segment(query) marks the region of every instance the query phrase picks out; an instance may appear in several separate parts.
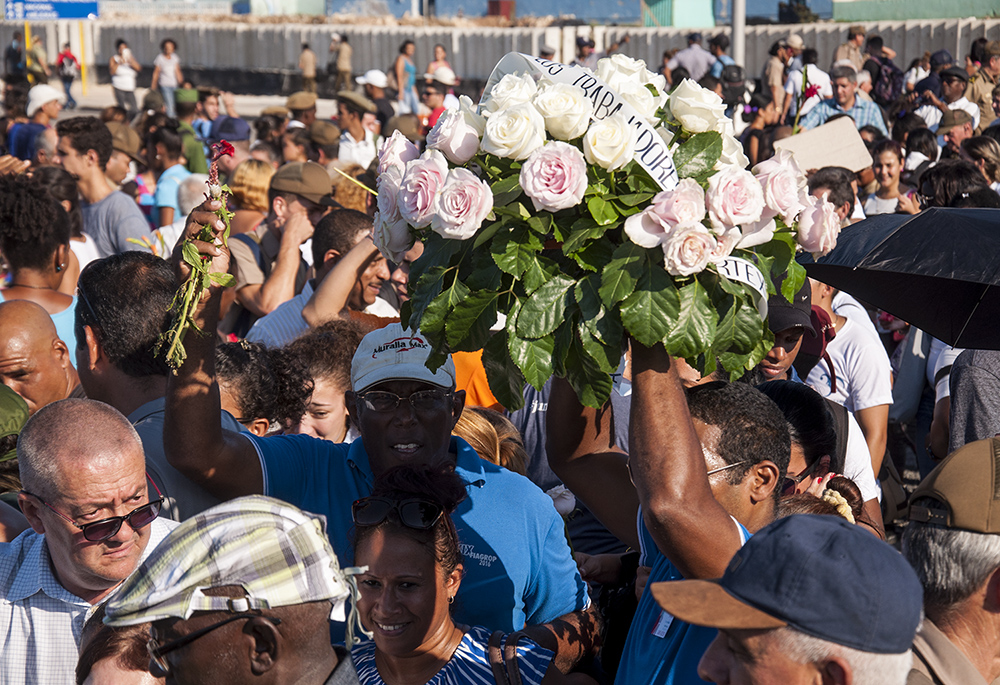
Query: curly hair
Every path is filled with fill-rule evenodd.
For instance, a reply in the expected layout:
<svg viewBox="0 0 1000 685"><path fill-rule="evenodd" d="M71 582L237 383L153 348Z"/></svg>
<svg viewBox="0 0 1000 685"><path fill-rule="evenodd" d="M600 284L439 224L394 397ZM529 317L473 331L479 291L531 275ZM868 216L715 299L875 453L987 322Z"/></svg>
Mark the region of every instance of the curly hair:
<svg viewBox="0 0 1000 685"><path fill-rule="evenodd" d="M0 178L0 248L14 272L23 268L45 270L52 264L53 257L60 246L68 246L70 235L70 219L68 214L42 183L26 176L7 175Z"/></svg>
<svg viewBox="0 0 1000 685"><path fill-rule="evenodd" d="M364 335L369 331L359 323L351 320L333 320L300 337L285 347L285 352L303 362L312 380L328 379L336 386L346 390L350 389L351 371L351 360Z"/></svg>
<svg viewBox="0 0 1000 685"><path fill-rule="evenodd" d="M71 237L78 238L82 237L83 218L79 203L79 191L75 180L71 174L60 167L54 166L42 166L32 171L32 178L44 186L57 201L70 203L69 216Z"/></svg>
<svg viewBox="0 0 1000 685"><path fill-rule="evenodd" d="M355 554L363 541L369 538L378 530L389 528L425 546L433 555L445 575L449 575L463 562L458 535L451 515L467 495L466 486L453 470L433 469L427 466L404 465L390 469L375 480L372 496L398 500L415 498L429 501L440 507L444 513L431 529L423 530L407 527L392 515L374 526L356 526L354 544Z"/></svg>
<svg viewBox="0 0 1000 685"><path fill-rule="evenodd" d="M273 426L286 427L299 421L305 412L309 398L313 390L313 383L304 364L293 357L270 350L261 344L244 340L239 342L222 344L216 347L216 370L219 382L235 399L239 407L239 421L266 418Z"/></svg>

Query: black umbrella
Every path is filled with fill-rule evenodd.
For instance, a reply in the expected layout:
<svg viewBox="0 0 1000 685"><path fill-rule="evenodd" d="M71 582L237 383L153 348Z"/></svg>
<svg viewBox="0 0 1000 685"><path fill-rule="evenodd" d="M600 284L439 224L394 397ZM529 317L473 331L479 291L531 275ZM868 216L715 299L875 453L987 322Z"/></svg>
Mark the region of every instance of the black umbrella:
<svg viewBox="0 0 1000 685"><path fill-rule="evenodd" d="M835 249L814 263L804 263L809 275L886 311L956 347L1000 349L1000 209L966 209L930 208L916 215L878 215L842 230Z"/></svg>

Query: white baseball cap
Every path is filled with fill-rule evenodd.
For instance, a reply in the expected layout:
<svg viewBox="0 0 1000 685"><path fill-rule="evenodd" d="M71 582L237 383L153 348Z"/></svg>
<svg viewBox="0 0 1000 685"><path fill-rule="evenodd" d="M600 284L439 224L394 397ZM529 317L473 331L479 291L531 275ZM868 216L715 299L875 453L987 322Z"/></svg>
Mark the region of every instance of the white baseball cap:
<svg viewBox="0 0 1000 685"><path fill-rule="evenodd" d="M387 77L385 73L377 69L368 70L363 76L356 78L357 83L363 85L372 85L378 88L386 88L388 85Z"/></svg>
<svg viewBox="0 0 1000 685"><path fill-rule="evenodd" d="M442 365L433 373L425 364L433 348L419 331L406 330L397 322L385 327L368 333L363 339L353 357L351 368L351 385L354 392L360 392L378 383L393 380L418 381L449 389L455 387L456 375L454 363L450 354Z"/></svg>
<svg viewBox="0 0 1000 685"><path fill-rule="evenodd" d="M60 104L65 104L65 95L54 88L46 84L40 84L31 88L28 94L29 98L26 113L28 117L33 117L37 110L45 104L54 100L58 100Z"/></svg>
<svg viewBox="0 0 1000 685"><path fill-rule="evenodd" d="M447 66L441 66L434 70L434 72L429 74L425 74L425 79L437 81L446 86L455 86L458 82L455 72Z"/></svg>

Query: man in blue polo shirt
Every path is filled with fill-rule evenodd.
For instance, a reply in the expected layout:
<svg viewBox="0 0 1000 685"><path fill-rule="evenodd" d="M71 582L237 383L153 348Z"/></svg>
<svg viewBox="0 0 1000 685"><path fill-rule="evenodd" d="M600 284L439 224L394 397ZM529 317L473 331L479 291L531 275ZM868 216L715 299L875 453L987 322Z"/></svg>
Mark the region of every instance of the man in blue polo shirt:
<svg viewBox="0 0 1000 685"><path fill-rule="evenodd" d="M652 568L630 628L615 681L617 685L691 685L702 682L697 673L698 660L715 637L716 630L687 624L661 609L649 589L654 582L683 579L720 578L730 560L752 533L771 522L790 454L790 441L786 421L777 406L756 389L741 383L713 382L690 389L686 396L674 360L659 346L650 349L632 342L632 395L628 456L614 446L609 413L582 408L571 388L563 381L554 382L548 412L549 464L566 485L590 508L610 531L642 554L640 564Z"/></svg>
<svg viewBox="0 0 1000 685"><path fill-rule="evenodd" d="M455 390L455 368L450 358L434 374L424 366L431 349L418 334L411 334L395 324L366 335L352 361L352 390L346 397L362 438L347 446L300 435L258 439L221 430L219 419L219 398L214 369L214 343L210 336L188 335L185 340L188 357L168 386L164 447L170 463L215 496L225 499L248 494L266 494L327 517L330 539L344 566L350 565L351 506L354 500L370 494L374 477L393 466L406 463L436 464L454 463L456 471L468 483L468 496L454 515L465 559L466 576L453 608L456 621L508 631L553 620L586 609L587 593L568 548L562 521L548 497L526 479L480 459L466 443L450 434L464 407L465 391ZM214 287L194 318L203 330L215 330L222 290ZM195 210L185 232L189 237L197 232L200 223L223 229L212 213ZM229 255L205 243L197 243L203 254L213 256L211 271L226 271Z"/></svg>

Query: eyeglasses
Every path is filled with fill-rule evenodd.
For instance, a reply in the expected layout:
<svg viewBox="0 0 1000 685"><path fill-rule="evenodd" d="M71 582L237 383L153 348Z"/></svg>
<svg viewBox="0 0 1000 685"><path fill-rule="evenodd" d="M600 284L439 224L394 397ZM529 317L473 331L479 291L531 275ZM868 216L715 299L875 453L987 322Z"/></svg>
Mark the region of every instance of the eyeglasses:
<svg viewBox="0 0 1000 685"><path fill-rule="evenodd" d="M425 390L412 393L406 398L387 391L372 391L358 395L368 409L378 412L394 411L402 400L407 400L414 409L419 412L428 412L438 410L452 397L452 393L435 390Z"/></svg>
<svg viewBox="0 0 1000 685"><path fill-rule="evenodd" d="M422 93L423 97L428 97L437 95L441 94L436 91L432 91L426 90Z"/></svg>
<svg viewBox="0 0 1000 685"><path fill-rule="evenodd" d="M750 460L743 460L738 462L731 464L726 465L726 466L714 469L708 471L706 475L708 476L737 467L748 462Z"/></svg>
<svg viewBox="0 0 1000 685"><path fill-rule="evenodd" d="M417 498L398 500L381 497L367 497L356 500L352 506L352 514L355 524L361 526L372 526L380 524L388 518L391 513L395 513L397 520L405 526L414 529L424 530L432 528L444 514L443 509L435 503Z"/></svg>
<svg viewBox="0 0 1000 685"><path fill-rule="evenodd" d="M258 613L241 613L228 617L223 620L193 632L183 637L161 646L156 639L151 637L147 642L147 651L152 662L162 673L161 677L168 675L170 671L170 666L164 657L167 654L190 644L196 640L221 627L235 621L263 616ZM275 625L281 625L281 620L274 617L263 617Z"/></svg>
<svg viewBox="0 0 1000 685"><path fill-rule="evenodd" d="M134 530L138 530L151 524L158 516L163 500L162 494L147 473L146 477L153 486L159 498L133 510L128 515L112 517L85 524L78 524L70 517L60 512L40 497L25 490L20 490L23 494L35 498L59 516L83 532L84 538L91 542L101 542L111 538L119 532L123 523L127 523Z"/></svg>
<svg viewBox="0 0 1000 685"><path fill-rule="evenodd" d="M786 476L783 482L782 491L782 495L789 495L794 493L798 485L804 480L812 476L819 462L819 458L796 476Z"/></svg>

